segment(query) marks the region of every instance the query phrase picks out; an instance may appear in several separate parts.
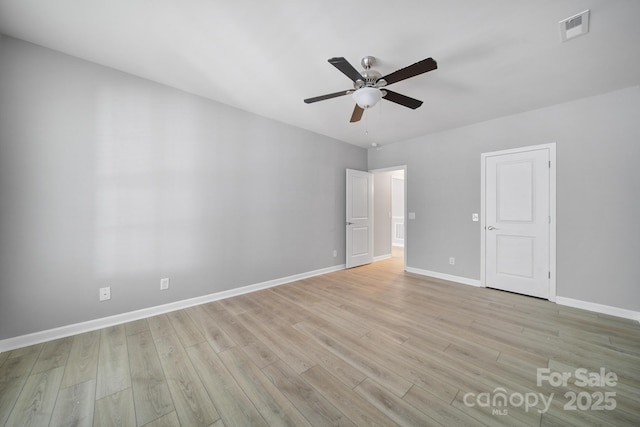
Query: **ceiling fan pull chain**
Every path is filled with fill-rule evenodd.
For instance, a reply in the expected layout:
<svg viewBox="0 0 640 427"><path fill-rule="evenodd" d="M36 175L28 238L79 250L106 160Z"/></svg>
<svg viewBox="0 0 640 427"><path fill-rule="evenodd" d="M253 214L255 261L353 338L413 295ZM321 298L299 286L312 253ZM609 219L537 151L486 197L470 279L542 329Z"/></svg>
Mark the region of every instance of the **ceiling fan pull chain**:
<svg viewBox="0 0 640 427"><path fill-rule="evenodd" d="M369 134L369 129L368 131L369 125L369 114L368 114L366 115L365 116L365 134L368 138Z"/></svg>

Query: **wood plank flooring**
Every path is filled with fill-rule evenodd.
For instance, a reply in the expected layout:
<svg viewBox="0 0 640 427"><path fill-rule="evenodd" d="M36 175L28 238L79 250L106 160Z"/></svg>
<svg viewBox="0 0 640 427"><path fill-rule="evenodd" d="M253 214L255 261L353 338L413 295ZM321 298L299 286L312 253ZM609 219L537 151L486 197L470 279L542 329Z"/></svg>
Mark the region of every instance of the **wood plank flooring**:
<svg viewBox="0 0 640 427"><path fill-rule="evenodd" d="M403 273L401 252L391 259L220 301L0 354L0 426L284 426L427 426L431 425L640 426L640 326L635 322L562 306L546 301L489 289L476 288ZM542 368L548 368L547 376L537 375Z"/></svg>

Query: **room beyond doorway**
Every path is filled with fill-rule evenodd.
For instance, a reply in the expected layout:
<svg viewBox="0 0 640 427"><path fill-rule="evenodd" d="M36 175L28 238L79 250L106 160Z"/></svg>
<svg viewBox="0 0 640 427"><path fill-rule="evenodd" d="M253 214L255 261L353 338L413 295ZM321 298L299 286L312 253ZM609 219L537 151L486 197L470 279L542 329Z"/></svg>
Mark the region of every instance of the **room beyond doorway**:
<svg viewBox="0 0 640 427"><path fill-rule="evenodd" d="M374 261L391 258L399 254L403 270L406 263L406 243L407 239L406 226L406 187L405 183L406 165L370 171L374 178L373 248L373 257Z"/></svg>

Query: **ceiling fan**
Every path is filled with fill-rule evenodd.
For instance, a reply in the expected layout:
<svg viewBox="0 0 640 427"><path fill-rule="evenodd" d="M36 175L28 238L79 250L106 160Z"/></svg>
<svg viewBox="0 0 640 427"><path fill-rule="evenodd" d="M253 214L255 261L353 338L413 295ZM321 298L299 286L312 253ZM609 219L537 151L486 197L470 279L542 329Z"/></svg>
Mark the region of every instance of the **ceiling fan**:
<svg viewBox="0 0 640 427"><path fill-rule="evenodd" d="M375 62L375 58L371 56L365 56L360 62L365 71L359 72L343 57L337 57L327 60L335 67L354 82L352 89L342 91L306 99L303 101L308 104L349 94L353 94L356 105L349 122L356 122L360 120L365 109L372 107L383 98L387 100L412 109L420 107L423 102L413 98L385 89L388 85L437 69L437 62L431 58L425 59L391 73L383 77L379 72L371 68Z"/></svg>

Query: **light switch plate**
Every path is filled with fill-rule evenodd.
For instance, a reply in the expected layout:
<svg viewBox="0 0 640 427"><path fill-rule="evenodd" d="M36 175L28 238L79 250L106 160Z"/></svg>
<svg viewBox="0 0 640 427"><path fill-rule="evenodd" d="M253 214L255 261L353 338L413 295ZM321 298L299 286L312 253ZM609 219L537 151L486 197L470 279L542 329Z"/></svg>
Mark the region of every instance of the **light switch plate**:
<svg viewBox="0 0 640 427"><path fill-rule="evenodd" d="M408 219L414 219L416 218L415 213L416 212L409 212L408 215Z"/></svg>
<svg viewBox="0 0 640 427"><path fill-rule="evenodd" d="M477 213L473 213L472 216L472 221L477 222L479 221L479 214Z"/></svg>

